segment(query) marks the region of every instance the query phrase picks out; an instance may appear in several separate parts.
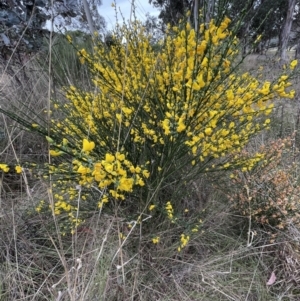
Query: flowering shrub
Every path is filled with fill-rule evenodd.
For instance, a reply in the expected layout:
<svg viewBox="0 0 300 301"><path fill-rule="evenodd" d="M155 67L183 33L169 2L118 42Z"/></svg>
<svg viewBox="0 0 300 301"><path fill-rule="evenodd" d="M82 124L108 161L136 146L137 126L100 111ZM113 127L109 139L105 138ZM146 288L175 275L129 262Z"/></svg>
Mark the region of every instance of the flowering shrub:
<svg viewBox="0 0 300 301"><path fill-rule="evenodd" d="M291 138L279 139L270 143L269 145L262 147L261 152L265 154L265 159L252 170L246 172L236 171L231 175L233 186L237 190L233 193L231 192L229 196L235 210L244 216L251 218L252 222L262 226L269 226L269 230L274 229L285 230L291 223L298 226L300 222L300 216L299 211L300 207L299 203L300 189L298 179L299 178L297 161L299 156L299 151L293 147ZM245 152L243 155L250 155Z"/></svg>
<svg viewBox="0 0 300 301"><path fill-rule="evenodd" d="M249 170L265 157L262 152L243 159L239 154L253 135L269 127L269 115L273 107L271 100L277 97L293 98L295 90L287 90L292 69L296 67L297 61L292 62L290 68L272 82L260 82L248 73L240 74L236 70L238 63L238 40L228 28L230 20L226 18L218 24L212 19L209 24L201 24L196 32L188 23L183 22L177 27L169 28L165 38L160 43L158 52L150 43L151 38L137 21L129 26L118 27L113 35L114 43L108 46L100 42L95 47L93 54L89 54L83 49L78 52L81 62L88 65L91 72L94 85L92 89L80 90L73 86L66 88L66 102L53 100L52 117L50 135L47 139L50 145L51 164L47 167L56 191L51 209L55 215L65 214L74 228L83 221L86 213L96 208L109 210L111 204L120 201L125 207L124 216L139 215L146 210L152 214L159 211L164 213L170 223L180 223L178 208L178 193L201 173L232 169ZM190 238L189 233L181 233L179 250L185 247ZM37 124L27 125L29 129L47 133L42 125ZM48 207L43 201L36 209L40 212ZM159 243L159 237L154 237L152 242ZM197 223L192 232L197 232L199 227Z"/></svg>

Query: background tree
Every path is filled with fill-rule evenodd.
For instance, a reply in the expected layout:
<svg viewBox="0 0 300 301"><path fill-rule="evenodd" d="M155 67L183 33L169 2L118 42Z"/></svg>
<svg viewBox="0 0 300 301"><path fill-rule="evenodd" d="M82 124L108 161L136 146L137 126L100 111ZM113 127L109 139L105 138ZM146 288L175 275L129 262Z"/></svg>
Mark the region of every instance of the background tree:
<svg viewBox="0 0 300 301"><path fill-rule="evenodd" d="M257 52L262 53L274 38L279 38L278 35L281 29L287 7L285 0L254 0L248 1L246 5L237 0L233 0L226 13L231 19L233 19L241 14L244 14L242 25L237 34L243 45L245 51L248 46L252 47L251 44L256 40L258 36L262 36L260 42L254 50Z"/></svg>
<svg viewBox="0 0 300 301"><path fill-rule="evenodd" d="M27 54L38 51L42 46L43 42L43 38L48 32L51 27L50 22L51 17L53 17L54 26L56 31L73 30L80 30L85 32L89 32L89 27L86 14L82 1L72 0L53 0L53 6L49 0L8 0L0 2L0 33L1 58L5 63L14 51L16 59L19 54L22 58L21 62L26 58ZM105 23L104 18L100 16L97 7L101 4L101 0L89 0L87 3L94 25L95 30L99 31L105 27ZM17 45L17 52L15 49Z"/></svg>
<svg viewBox="0 0 300 301"><path fill-rule="evenodd" d="M174 25L178 24L179 20L184 16L185 11L193 9L192 8L193 1L189 0L149 0L149 2L153 4L156 7L160 9L160 12L159 17L163 22L164 24L168 24Z"/></svg>
<svg viewBox="0 0 300 301"><path fill-rule="evenodd" d="M298 19L297 14L299 13L295 9L296 5L299 4L299 0L248 0L246 3L239 0L149 0L153 5L160 9L159 19L165 24L176 25L187 10L191 10L193 13L191 17L191 22L197 26L198 11L201 10L205 22L208 23L211 18L217 18L226 15L233 20L238 17L241 22L241 25L237 34L241 41L243 46L244 52L249 49L258 36L261 36L261 41L253 51L261 53L269 46L271 42L279 44L281 58L285 60L286 52L290 39L292 25ZM244 17L240 18L241 14Z"/></svg>
<svg viewBox="0 0 300 301"><path fill-rule="evenodd" d="M81 1L73 0L68 1L75 1L76 5L73 10L74 14L59 14L60 8L60 3L56 0L53 8L50 5L47 13L50 14L50 10L54 9L55 13L54 25L59 29L77 30L85 32L89 32L100 31L105 27L105 19L100 15L98 11L98 7L102 4L102 0L79 0Z"/></svg>
<svg viewBox="0 0 300 301"><path fill-rule="evenodd" d="M143 24L148 34L151 35L151 41L152 45L156 44L162 37L165 31L165 24L160 20L156 17L152 16L149 14L146 15L146 20Z"/></svg>
<svg viewBox="0 0 300 301"><path fill-rule="evenodd" d="M290 35L293 21L294 17L294 13L297 1L295 0L288 0L287 2L286 0L287 6L286 13L282 28L280 35L279 44L279 49L280 55L282 62L286 62L288 60L287 53L287 49L290 38Z"/></svg>

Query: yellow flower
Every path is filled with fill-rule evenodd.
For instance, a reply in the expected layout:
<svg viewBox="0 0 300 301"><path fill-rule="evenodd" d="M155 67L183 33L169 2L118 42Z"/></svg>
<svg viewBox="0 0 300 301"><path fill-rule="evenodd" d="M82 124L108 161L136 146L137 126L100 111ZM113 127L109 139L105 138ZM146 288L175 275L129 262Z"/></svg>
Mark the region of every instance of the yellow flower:
<svg viewBox="0 0 300 301"><path fill-rule="evenodd" d="M91 172L91 170L87 167L82 166L84 165L80 165L77 171L78 173L83 174L83 175Z"/></svg>
<svg viewBox="0 0 300 301"><path fill-rule="evenodd" d="M115 159L116 158L112 155L108 153L105 155L105 161L108 163L113 163Z"/></svg>
<svg viewBox="0 0 300 301"><path fill-rule="evenodd" d="M72 37L69 35L66 36L66 37L69 43L72 43Z"/></svg>
<svg viewBox="0 0 300 301"><path fill-rule="evenodd" d="M144 179L139 178L136 184L140 186L144 186L145 184L143 180Z"/></svg>
<svg viewBox="0 0 300 301"><path fill-rule="evenodd" d="M133 110L127 107L123 107L122 110L125 114L126 116L130 115L133 111Z"/></svg>
<svg viewBox="0 0 300 301"><path fill-rule="evenodd" d="M105 171L111 174L116 176L118 174L114 171L114 167L113 164L107 163L105 163L104 166Z"/></svg>
<svg viewBox="0 0 300 301"><path fill-rule="evenodd" d="M4 170L2 171L7 172L9 171L9 168L7 164L0 164L0 170Z"/></svg>
<svg viewBox="0 0 300 301"><path fill-rule="evenodd" d="M166 210L172 210L172 206L170 201L169 200L166 204Z"/></svg>
<svg viewBox="0 0 300 301"><path fill-rule="evenodd" d="M137 173L140 173L141 171L141 169L138 165L135 169L136 174Z"/></svg>
<svg viewBox="0 0 300 301"><path fill-rule="evenodd" d="M268 82L265 82L261 90L260 89L260 93L262 93L264 95L268 95L270 92L270 87L271 83L267 81Z"/></svg>
<svg viewBox="0 0 300 301"><path fill-rule="evenodd" d="M225 33L224 32L222 28L218 28L217 33L217 35L219 39L223 39L226 38L227 34Z"/></svg>
<svg viewBox="0 0 300 301"><path fill-rule="evenodd" d="M121 123L122 119L122 115L118 113L117 112L116 117L119 123Z"/></svg>
<svg viewBox="0 0 300 301"><path fill-rule="evenodd" d="M190 239L190 236L183 234L181 234L180 242L181 242L180 248L182 249L183 248L187 245Z"/></svg>
<svg viewBox="0 0 300 301"><path fill-rule="evenodd" d="M132 178L121 178L118 186L118 189L122 191L126 191L128 192L132 191L134 182L134 179Z"/></svg>
<svg viewBox="0 0 300 301"><path fill-rule="evenodd" d="M18 166L15 166L15 169L16 173L21 173L22 171L22 167L20 165L16 165Z"/></svg>
<svg viewBox="0 0 300 301"><path fill-rule="evenodd" d="M125 155L123 154L118 153L117 152L116 157L119 161L124 161L125 159Z"/></svg>
<svg viewBox="0 0 300 301"><path fill-rule="evenodd" d="M186 126L185 126L183 118L179 118L177 130L178 133L179 131L179 133L185 130L186 128Z"/></svg>
<svg viewBox="0 0 300 301"><path fill-rule="evenodd" d="M158 244L160 240L160 236L159 238L158 236L153 238L152 239L153 244Z"/></svg>
<svg viewBox="0 0 300 301"><path fill-rule="evenodd" d="M108 203L109 201L108 197L106 194L104 197L103 195L102 202L104 203Z"/></svg>
<svg viewBox="0 0 300 301"><path fill-rule="evenodd" d="M169 135L170 133L170 123L169 119L164 119L163 123L162 121L162 126L164 130L165 134L165 135Z"/></svg>
<svg viewBox="0 0 300 301"><path fill-rule="evenodd" d="M204 132L205 132L206 135L211 135L212 131L212 128L206 128Z"/></svg>
<svg viewBox="0 0 300 301"><path fill-rule="evenodd" d="M145 170L143 170L143 173L142 173L145 178L149 178L150 174L149 171Z"/></svg>
<svg viewBox="0 0 300 301"><path fill-rule="evenodd" d="M64 153L61 151L50 150L50 155L54 157L57 156L61 155Z"/></svg>
<svg viewBox="0 0 300 301"><path fill-rule="evenodd" d="M106 195L104 195L100 201L98 203L98 208L102 208L104 204L108 203L109 201L108 196Z"/></svg>
<svg viewBox="0 0 300 301"><path fill-rule="evenodd" d="M149 211L151 211L157 206L153 204L149 206Z"/></svg>
<svg viewBox="0 0 300 301"><path fill-rule="evenodd" d="M83 144L82 151L87 152L92 150L95 148L95 144L92 140L90 143L87 139L83 139Z"/></svg>
<svg viewBox="0 0 300 301"><path fill-rule="evenodd" d="M233 122L232 121L229 125L229 129L231 129L235 127L235 123Z"/></svg>
<svg viewBox="0 0 300 301"><path fill-rule="evenodd" d="M298 61L297 60L293 60L290 64L290 69L293 70L297 65Z"/></svg>

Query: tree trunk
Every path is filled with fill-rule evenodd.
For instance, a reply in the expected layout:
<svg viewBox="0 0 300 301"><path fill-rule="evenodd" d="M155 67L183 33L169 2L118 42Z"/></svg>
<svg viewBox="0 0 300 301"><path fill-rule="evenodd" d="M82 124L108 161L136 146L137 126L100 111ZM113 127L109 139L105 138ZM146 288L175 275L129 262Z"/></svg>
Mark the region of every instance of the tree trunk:
<svg viewBox="0 0 300 301"><path fill-rule="evenodd" d="M91 34L93 36L95 32L94 27L94 26L91 14L89 5L87 1L88 0L83 0L83 3L84 9L88 23Z"/></svg>
<svg viewBox="0 0 300 301"><path fill-rule="evenodd" d="M288 0L288 8L287 13L282 29L280 36L279 47L278 51L279 49L280 56L282 63L286 63L288 59L287 54L287 50L291 28L293 20L293 14L295 9L296 1L297 0Z"/></svg>
<svg viewBox="0 0 300 301"><path fill-rule="evenodd" d="M207 23L209 23L212 17L214 4L215 0L194 0L194 7L196 6L196 2L198 6L197 8L197 12L199 15L199 8L201 8L202 12L204 15L204 21Z"/></svg>
<svg viewBox="0 0 300 301"><path fill-rule="evenodd" d="M198 29L199 23L198 25L199 19L199 4L200 0L195 0L194 3L193 11L194 15L194 26L196 32Z"/></svg>
<svg viewBox="0 0 300 301"><path fill-rule="evenodd" d="M298 39L297 44L295 51L295 59L298 59L299 61L300 57L300 39Z"/></svg>

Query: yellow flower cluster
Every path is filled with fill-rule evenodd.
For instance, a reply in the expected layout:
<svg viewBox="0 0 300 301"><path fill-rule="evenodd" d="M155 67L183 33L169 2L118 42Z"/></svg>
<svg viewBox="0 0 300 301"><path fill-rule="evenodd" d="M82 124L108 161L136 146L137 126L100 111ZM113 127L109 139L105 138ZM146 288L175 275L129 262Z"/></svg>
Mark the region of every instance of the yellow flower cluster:
<svg viewBox="0 0 300 301"><path fill-rule="evenodd" d="M181 234L180 242L180 246L178 248L178 252L180 252L188 243L190 239L190 236L189 235Z"/></svg>
<svg viewBox="0 0 300 301"><path fill-rule="evenodd" d="M166 204L165 208L167 213L168 219L172 221L170 222L174 222L175 221L174 214L174 210L172 205L170 201L169 200Z"/></svg>
<svg viewBox="0 0 300 301"><path fill-rule="evenodd" d="M63 212L70 212L75 209L74 208L74 207L67 203L68 202L62 201L57 201L56 203L55 201L54 208L54 213L55 215L59 215Z"/></svg>
<svg viewBox="0 0 300 301"><path fill-rule="evenodd" d="M113 185L113 189L109 189L109 194L114 198L125 199L124 193L129 192L133 192L134 185L143 186L145 185L143 178L148 178L150 174L146 169L142 169L140 166L134 167L130 161L126 159L125 155L119 152L114 155L108 153L105 155L105 159L100 162L95 162L93 166L91 173L100 188L102 189Z"/></svg>
<svg viewBox="0 0 300 301"><path fill-rule="evenodd" d="M126 158L124 154L117 152L116 154L106 153L104 159L100 161L96 161L88 167L86 162L82 162L78 160L73 160L73 170L80 174L79 184L84 186L94 182L97 183L99 188L103 189L111 187L109 193L111 197L124 200L125 198L124 192L132 192L135 185L141 186L141 187L145 185L144 179L148 178L150 175L148 171L141 166L135 166L128 160ZM105 194L102 198L107 197ZM89 159L93 161L93 157Z"/></svg>
<svg viewBox="0 0 300 301"><path fill-rule="evenodd" d="M52 118L51 137L47 139L51 146L50 155L55 157L53 165L49 167L49 172L58 177L57 183L67 192L70 201L61 202L56 205L56 212L66 211L66 206L77 198L91 201L100 208L111 199L123 200L140 195L139 199L143 204L134 203L136 209L140 206L149 206L149 197L155 191L155 204L159 207L159 200L163 199L160 194L160 187L167 188L199 173L214 170L238 169L251 170L263 156L259 154L245 160L238 155L253 136L260 131L269 127L270 121L266 116L272 112L273 106L271 102L275 97L293 98L295 93L290 87L289 79L292 71L297 65L297 60L290 63L290 69L273 81L261 82L248 73L238 74L235 71L239 47L237 38L227 29L231 21L226 17L220 24L212 20L207 24L201 24L197 32L187 23L168 29L166 35L155 49L151 43L151 38L139 22L135 22L130 26L117 27L113 35L114 44L108 46L101 42L96 44L92 56L83 49L78 52L81 62L87 64L91 72L94 86L92 90L83 91L73 86L66 89L66 103L53 103L53 117L59 112L58 117L65 111L65 118ZM174 212L175 203L168 202L162 205L166 211L168 219L175 223ZM182 236L181 249L187 244L189 236ZM95 198L88 194L90 190L99 192ZM74 182L80 186L80 192L74 188ZM61 163L60 155L67 159ZM156 208L151 204L150 211Z"/></svg>
<svg viewBox="0 0 300 301"><path fill-rule="evenodd" d="M101 92L95 95L79 93L73 86L68 92L67 96L76 107L76 112L80 113L94 134L98 131L97 123L105 123L112 132L117 124L138 150L146 143L158 150L156 155L161 156L159 149L169 141L183 142L189 149L193 165L215 158L223 157L233 152L240 151L254 134L268 127L268 122L258 122L256 117L267 115L272 111L274 105L268 102L276 96L292 98L295 92L285 90L290 86L288 75L281 76L277 81L261 83L247 73L237 76L229 74L233 67L231 63L236 56L238 49L234 37L232 43L227 45L228 49L223 53L220 47L231 34L228 30L230 19L226 18L218 27L212 19L207 28L203 23L200 27L200 38L188 23L182 30L175 26L167 37L158 56L152 48L145 31L137 22L134 26L133 33L125 27L120 29L120 33L114 37L121 45L113 46L108 50L102 45L97 46L94 56L90 56L85 52L80 54L89 65L94 75L94 82ZM122 45L119 36L126 37L127 48ZM102 138L100 144L104 146L108 143ZM291 68L297 64L292 61Z"/></svg>

